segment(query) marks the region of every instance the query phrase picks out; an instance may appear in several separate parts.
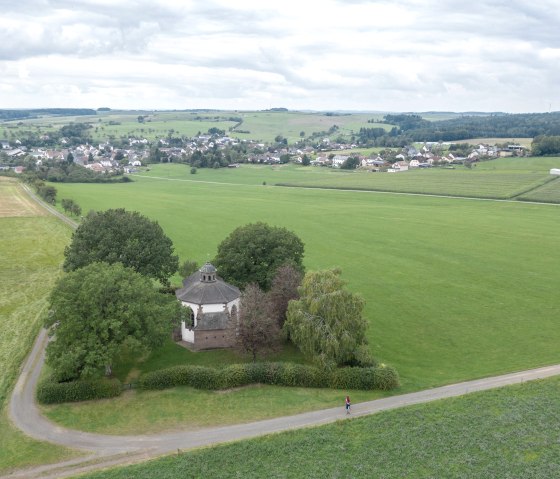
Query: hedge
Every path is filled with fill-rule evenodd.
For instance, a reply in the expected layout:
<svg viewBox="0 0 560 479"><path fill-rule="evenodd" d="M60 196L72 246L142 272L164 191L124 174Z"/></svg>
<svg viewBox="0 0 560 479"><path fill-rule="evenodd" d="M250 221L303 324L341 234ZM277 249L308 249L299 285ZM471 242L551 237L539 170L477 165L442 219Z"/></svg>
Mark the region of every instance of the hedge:
<svg viewBox="0 0 560 479"><path fill-rule="evenodd" d="M116 397L120 395L122 391L122 383L117 379L108 379L86 380L75 381L59 383L48 377L38 385L36 396L38 401L43 404L51 404L67 402L72 402Z"/></svg>
<svg viewBox="0 0 560 479"><path fill-rule="evenodd" d="M311 366L292 363L276 362L264 362L260 363L234 364L222 369L216 369L207 367L186 365L173 367L147 373L140 377L137 384L138 388L146 390L163 389L178 386L188 386L200 389L213 390L242 386L256 383L296 387L368 390L376 389L387 390L395 388L399 385L398 373L394 368L384 365L366 368L353 367L336 369L330 372Z"/></svg>

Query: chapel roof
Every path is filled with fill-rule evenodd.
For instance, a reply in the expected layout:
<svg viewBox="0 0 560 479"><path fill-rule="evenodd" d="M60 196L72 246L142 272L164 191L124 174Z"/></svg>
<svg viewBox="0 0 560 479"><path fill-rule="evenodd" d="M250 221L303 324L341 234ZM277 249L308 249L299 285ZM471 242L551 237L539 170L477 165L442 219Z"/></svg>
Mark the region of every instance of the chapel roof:
<svg viewBox="0 0 560 479"><path fill-rule="evenodd" d="M225 282L216 275L216 268L208 262L197 272L183 280L183 287L176 291L176 297L182 301L199 305L208 304L221 304L228 303L239 298L241 294L238 288Z"/></svg>

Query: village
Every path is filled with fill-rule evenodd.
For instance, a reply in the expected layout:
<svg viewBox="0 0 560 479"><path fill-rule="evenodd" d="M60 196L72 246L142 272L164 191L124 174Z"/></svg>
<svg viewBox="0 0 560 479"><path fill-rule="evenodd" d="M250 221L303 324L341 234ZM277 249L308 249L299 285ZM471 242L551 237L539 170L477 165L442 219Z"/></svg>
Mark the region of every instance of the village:
<svg viewBox="0 0 560 479"><path fill-rule="evenodd" d="M213 163L211 167L238 167L241 163L264 164L279 164L291 162L307 166L353 169L358 168L369 171L395 173L417 168L446 167L451 168L458 164L471 164L483 160L514 156L526 156L530 153L526 147L515 143L498 146L485 143L474 145L444 142L427 142L400 148L387 148L378 153L364 154L364 149L355 144L337 143L326 137L313 146L296 143L292 146L276 143L271 145L251 140L240 140L232 137L206 134L196 136L186 141L173 142L173 147L169 138L161 138L151 142L145 138L128 138L126 147L118 147L107 141L96 145L85 143L74 146L66 146L68 140L62 137L59 148L32 147L28 148L19 141L0 140L0 170L12 170L16 173L21 173L29 166L55 165L71 158L72 162L96 173L107 174L136 173L138 167L153 163L168 162L187 163L197 167L211 165L201 165L195 158L209 153L226 152L235 149L245 152L232 159L225 154L222 161Z"/></svg>

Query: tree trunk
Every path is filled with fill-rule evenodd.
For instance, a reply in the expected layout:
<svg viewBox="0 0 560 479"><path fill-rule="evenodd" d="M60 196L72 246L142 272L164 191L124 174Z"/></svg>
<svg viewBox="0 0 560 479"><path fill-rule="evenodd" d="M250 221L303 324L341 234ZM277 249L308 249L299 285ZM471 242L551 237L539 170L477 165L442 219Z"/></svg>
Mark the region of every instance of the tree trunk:
<svg viewBox="0 0 560 479"><path fill-rule="evenodd" d="M110 365L106 365L105 368L105 374L108 378L109 377L112 375L112 366Z"/></svg>

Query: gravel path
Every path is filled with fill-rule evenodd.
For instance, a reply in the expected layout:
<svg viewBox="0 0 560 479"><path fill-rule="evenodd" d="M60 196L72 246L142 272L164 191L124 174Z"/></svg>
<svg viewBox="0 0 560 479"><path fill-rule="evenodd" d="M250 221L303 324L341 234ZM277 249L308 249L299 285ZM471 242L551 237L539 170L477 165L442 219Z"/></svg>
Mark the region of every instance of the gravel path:
<svg viewBox="0 0 560 479"><path fill-rule="evenodd" d="M32 350L25 363L10 400L9 415L14 424L25 433L34 438L81 450L89 454L85 457L13 473L4 477L13 479L20 478L61 478L108 466L138 462L161 455L188 449L244 439L282 431L326 424L339 420L372 414L383 411L471 393L553 376L560 375L560 365L556 365L493 377L459 383L412 393L360 403L352 406L352 415L346 416L342 399L339 407L249 423L222 427L214 427L201 430L154 434L142 436L119 436L96 434L67 429L54 424L41 415L35 400L35 389L44 360L45 349L48 339L46 331L42 330L36 341Z"/></svg>

